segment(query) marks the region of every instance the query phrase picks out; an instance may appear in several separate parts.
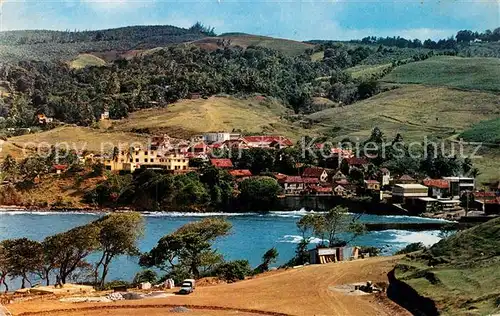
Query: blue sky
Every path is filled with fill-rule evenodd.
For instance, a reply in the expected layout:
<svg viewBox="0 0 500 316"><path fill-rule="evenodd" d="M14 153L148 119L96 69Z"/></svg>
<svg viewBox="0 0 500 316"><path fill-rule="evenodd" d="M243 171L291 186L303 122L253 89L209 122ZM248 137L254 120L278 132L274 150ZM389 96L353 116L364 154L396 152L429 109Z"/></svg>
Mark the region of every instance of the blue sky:
<svg viewBox="0 0 500 316"><path fill-rule="evenodd" d="M71 30L98 29L132 25L169 24L184 27L188 27L197 21L215 27L217 33L230 32L242 32L301 40L314 39L344 39L361 38L368 35L382 36L397 35L411 38L434 39L451 36L461 29L483 30L500 26L500 0L434 0L430 1L394 0L336 0L314 1L284 0L280 1L198 0L61 0L57 1L37 0L3 0L3 30L22 29L46 29Z"/></svg>

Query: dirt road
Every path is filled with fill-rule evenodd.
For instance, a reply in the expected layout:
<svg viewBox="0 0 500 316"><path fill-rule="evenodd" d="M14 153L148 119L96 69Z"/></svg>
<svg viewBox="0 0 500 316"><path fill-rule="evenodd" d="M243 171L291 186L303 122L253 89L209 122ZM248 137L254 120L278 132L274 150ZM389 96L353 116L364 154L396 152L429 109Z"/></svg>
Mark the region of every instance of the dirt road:
<svg viewBox="0 0 500 316"><path fill-rule="evenodd" d="M374 282L387 281L386 273L395 265L396 257L379 257L351 262L311 266L279 272L273 274L235 283L203 287L197 288L192 295L133 301L121 301L113 303L62 303L55 299L39 299L32 301L10 304L9 308L14 315L68 315L72 316L95 315L169 315L173 306L186 306L191 310L183 315L272 315L314 316L349 315L410 315L408 312L386 299L373 295L355 296L329 290L329 286L370 281Z"/></svg>

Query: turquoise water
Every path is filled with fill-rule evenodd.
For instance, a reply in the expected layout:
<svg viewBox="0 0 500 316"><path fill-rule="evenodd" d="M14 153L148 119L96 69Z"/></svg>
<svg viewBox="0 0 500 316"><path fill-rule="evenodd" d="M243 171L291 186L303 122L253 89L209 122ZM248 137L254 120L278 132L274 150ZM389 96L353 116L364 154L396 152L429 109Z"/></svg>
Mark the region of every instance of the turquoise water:
<svg viewBox="0 0 500 316"><path fill-rule="evenodd" d="M271 247L276 247L279 252L279 258L276 265L281 265L293 257L296 244L301 240L295 225L296 221L306 213L302 211L296 212L278 212L266 215L252 214L230 214L227 218L234 225L230 235L220 239L215 243L215 247L229 260L240 259L247 259L253 267L258 265L264 252ZM76 226L85 224L98 218L102 214L76 213L36 213L16 211L10 212L0 212L0 240L11 238L27 237L36 240L43 240L46 236L65 231ZM384 255L389 255L408 244L420 241L427 245L431 245L439 240L439 231L416 232L397 230L385 230L387 231L370 232L354 241L355 245L382 247ZM170 213L145 214L145 237L139 242L140 251L149 251L161 237L173 231L184 224L192 221L199 220L204 216L217 216L222 214L192 214ZM117 279L131 280L140 268L137 264L138 259L122 256L112 263L109 280ZM376 223L381 222L426 222L435 220L403 216L387 216L363 215L361 221ZM313 242L320 242L316 237ZM95 260L95 255L90 261Z"/></svg>

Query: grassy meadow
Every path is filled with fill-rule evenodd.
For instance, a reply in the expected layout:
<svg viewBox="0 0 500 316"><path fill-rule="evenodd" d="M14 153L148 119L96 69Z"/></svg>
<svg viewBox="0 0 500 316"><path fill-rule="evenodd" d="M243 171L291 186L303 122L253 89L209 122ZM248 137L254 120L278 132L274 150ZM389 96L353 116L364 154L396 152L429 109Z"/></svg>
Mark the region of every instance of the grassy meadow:
<svg viewBox="0 0 500 316"><path fill-rule="evenodd" d="M239 130L245 133L254 133L281 134L295 139L306 132L303 129L289 121L284 117L292 113L280 103L271 99L257 97L242 99L234 97L217 96L206 99L184 100L172 104L165 108L148 109L132 113L129 117L114 124L114 130L125 131L146 131L150 133L165 133L177 137L188 137L208 131L226 131Z"/></svg>
<svg viewBox="0 0 500 316"><path fill-rule="evenodd" d="M107 63L104 60L98 57L91 54L80 54L76 59L72 60L69 64L71 68L75 69L79 69L91 66L103 66Z"/></svg>
<svg viewBox="0 0 500 316"><path fill-rule="evenodd" d="M399 88L384 92L371 98L343 107L331 108L306 116L315 123L312 129L318 133L322 133L339 138L348 137L364 139L369 136L373 128L378 127L390 137L400 132L406 140L422 140L424 136L433 136L447 138L467 129L472 125L489 118L493 115L500 115L500 104L496 95L482 92L470 92L455 90L443 87L431 87L419 85L406 85Z"/></svg>
<svg viewBox="0 0 500 316"><path fill-rule="evenodd" d="M500 75L500 59L496 58L468 58L448 56L436 56L423 61L411 63L397 67L389 74L383 78L384 82L412 84L421 84L437 86L444 86L462 89L477 90L483 90L496 92L500 92L500 82L498 79Z"/></svg>

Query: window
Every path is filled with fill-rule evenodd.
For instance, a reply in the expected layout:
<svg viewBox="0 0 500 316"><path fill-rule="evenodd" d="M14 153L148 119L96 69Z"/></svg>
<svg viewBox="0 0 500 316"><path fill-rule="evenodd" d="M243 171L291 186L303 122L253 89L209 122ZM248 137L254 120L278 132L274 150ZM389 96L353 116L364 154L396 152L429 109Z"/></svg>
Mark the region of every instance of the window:
<svg viewBox="0 0 500 316"><path fill-rule="evenodd" d="M135 161L137 163L140 161L138 160L140 159L136 158Z"/></svg>
<svg viewBox="0 0 500 316"><path fill-rule="evenodd" d="M154 161L153 157L150 161L153 163Z"/></svg>
<svg viewBox="0 0 500 316"><path fill-rule="evenodd" d="M148 151L144 151L144 155L148 155Z"/></svg>
<svg viewBox="0 0 500 316"><path fill-rule="evenodd" d="M149 159L145 158L144 161L146 163L149 161L147 160Z"/></svg>
<svg viewBox="0 0 500 316"><path fill-rule="evenodd" d="M130 163L134 162L133 161L133 159L130 159Z"/></svg>

